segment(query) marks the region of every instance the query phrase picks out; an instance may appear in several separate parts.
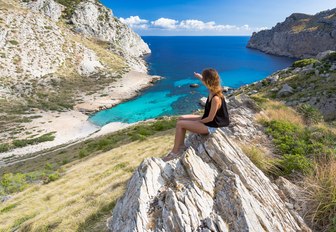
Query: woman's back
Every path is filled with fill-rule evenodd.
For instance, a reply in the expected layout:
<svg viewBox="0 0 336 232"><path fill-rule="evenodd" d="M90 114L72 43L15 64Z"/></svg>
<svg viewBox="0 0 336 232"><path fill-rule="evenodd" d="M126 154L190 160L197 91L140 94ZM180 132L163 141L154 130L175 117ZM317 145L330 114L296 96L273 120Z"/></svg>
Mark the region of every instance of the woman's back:
<svg viewBox="0 0 336 232"><path fill-rule="evenodd" d="M219 99L221 99L221 104L216 113L214 118L211 122L203 123L207 126L212 127L223 127L228 126L230 122L226 103L224 97ZM211 102L216 95L213 95L209 101L209 95L208 97L205 105L205 109L202 119L208 117L211 107Z"/></svg>

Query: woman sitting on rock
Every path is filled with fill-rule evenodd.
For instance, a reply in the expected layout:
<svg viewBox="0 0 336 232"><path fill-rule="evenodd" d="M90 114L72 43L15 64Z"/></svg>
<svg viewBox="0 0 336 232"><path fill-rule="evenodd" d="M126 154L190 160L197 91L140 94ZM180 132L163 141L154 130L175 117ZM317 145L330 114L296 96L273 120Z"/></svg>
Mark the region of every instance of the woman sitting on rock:
<svg viewBox="0 0 336 232"><path fill-rule="evenodd" d="M187 130L196 133L204 135L211 134L215 132L218 127L228 126L229 122L229 118L227 108L220 81L220 78L216 70L212 69L206 69L202 71L202 75L198 73L194 73L195 77L202 81L203 84L207 87L209 91L209 95L206 102L203 116L191 115L182 115L178 120L176 126L176 131L173 150L167 154L162 160L167 161L176 158L187 148L184 143L185 135Z"/></svg>

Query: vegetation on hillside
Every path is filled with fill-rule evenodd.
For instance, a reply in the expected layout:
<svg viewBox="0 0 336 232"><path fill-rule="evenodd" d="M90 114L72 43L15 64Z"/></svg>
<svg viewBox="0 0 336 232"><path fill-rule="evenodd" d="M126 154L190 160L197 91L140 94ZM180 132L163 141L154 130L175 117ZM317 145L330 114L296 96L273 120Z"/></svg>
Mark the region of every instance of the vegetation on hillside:
<svg viewBox="0 0 336 232"><path fill-rule="evenodd" d="M268 157L264 155L260 155L260 151L256 150L247 150L247 153L253 156L252 161L259 167L260 163L265 165L261 165L263 171L274 176L285 176L293 180L304 188L307 199L306 220L318 231L332 231L336 226L336 159L336 128L331 124L326 123L320 120L321 116L316 112L311 115L312 119L308 119L310 110L305 108L297 111L279 102L269 100L259 96L253 97L263 110L264 114L258 115L257 119L265 128L265 132L269 135L272 140L277 157ZM259 155L252 155L256 153Z"/></svg>
<svg viewBox="0 0 336 232"><path fill-rule="evenodd" d="M57 152L58 156L51 152L50 156L37 158L21 166L15 165L6 169L6 173L2 175L0 193L4 195L16 193L13 197L0 206L0 221L6 222L0 224L0 230L44 231L51 229L61 231L103 231L105 227L105 222L115 204L116 200L123 193L126 182L136 168L144 158L152 156L156 157L164 155L173 145L173 133L170 129L174 127L176 122L175 118L165 118L158 120L144 123L98 138L81 143ZM44 210L47 204L49 210ZM20 172L17 171L20 166Z"/></svg>

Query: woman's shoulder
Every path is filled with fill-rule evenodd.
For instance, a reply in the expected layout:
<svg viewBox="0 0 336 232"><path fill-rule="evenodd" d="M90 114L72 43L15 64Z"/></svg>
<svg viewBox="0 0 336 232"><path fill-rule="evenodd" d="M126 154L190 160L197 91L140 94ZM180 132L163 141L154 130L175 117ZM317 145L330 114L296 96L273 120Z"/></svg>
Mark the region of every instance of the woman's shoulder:
<svg viewBox="0 0 336 232"><path fill-rule="evenodd" d="M219 96L215 95L214 95L211 100L213 100L215 102L219 102L220 103L221 102L221 98Z"/></svg>

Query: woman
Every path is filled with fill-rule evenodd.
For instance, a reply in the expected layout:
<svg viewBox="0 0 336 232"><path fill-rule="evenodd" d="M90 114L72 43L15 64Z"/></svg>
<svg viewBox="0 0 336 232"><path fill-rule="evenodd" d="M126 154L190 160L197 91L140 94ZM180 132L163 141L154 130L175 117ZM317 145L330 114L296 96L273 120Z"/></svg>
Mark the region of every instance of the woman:
<svg viewBox="0 0 336 232"><path fill-rule="evenodd" d="M214 69L206 69L202 71L202 75L198 73L194 73L195 77L202 81L203 84L207 87L209 91L209 95L206 102L205 109L203 116L191 115L184 115L179 118L176 125L176 131L174 145L172 151L168 153L168 155L163 158L164 161L168 161L172 159L177 158L180 152L184 151L187 148L184 144L185 135L187 130L196 133L204 135L211 134L215 132L218 127L223 127L229 125L229 118L226 104L224 96L222 92L222 88L220 82L220 78L217 71Z"/></svg>

